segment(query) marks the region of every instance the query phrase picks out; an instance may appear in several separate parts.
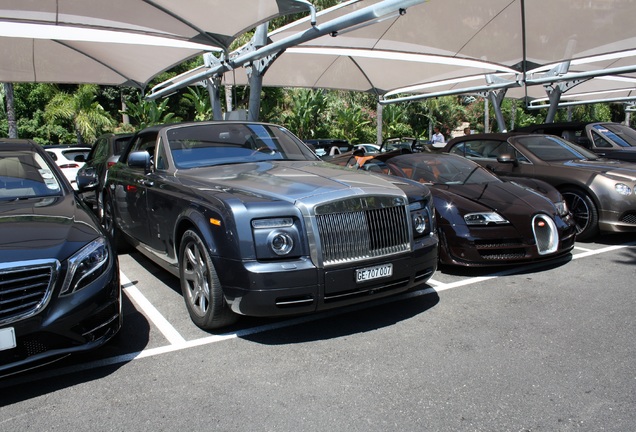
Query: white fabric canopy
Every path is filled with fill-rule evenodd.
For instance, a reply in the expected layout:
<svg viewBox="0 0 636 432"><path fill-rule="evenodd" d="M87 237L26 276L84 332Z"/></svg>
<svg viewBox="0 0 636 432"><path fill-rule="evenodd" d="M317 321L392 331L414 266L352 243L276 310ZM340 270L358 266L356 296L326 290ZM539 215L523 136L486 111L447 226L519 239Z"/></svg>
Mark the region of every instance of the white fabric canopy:
<svg viewBox="0 0 636 432"><path fill-rule="evenodd" d="M192 57L206 52L227 49L236 37L260 24L277 16L308 11L306 0L37 0L0 0L0 55L3 60L0 64L0 82L19 82L94 83L100 84L145 86L149 80L161 72Z"/></svg>
<svg viewBox="0 0 636 432"><path fill-rule="evenodd" d="M263 86L287 86L372 91L381 96L424 95L487 86L486 74L493 74L510 81L539 78L560 62L571 61L568 73L597 72L601 74L616 68L629 69L616 74L623 81L586 78L586 82L577 86L577 92L593 92L635 88L636 68L636 26L632 25L636 12L636 2L629 0L598 0L592 1L560 0L430 0L425 3L408 8L404 15L338 34L334 37L325 36L287 50L269 67L263 81ZM379 0L363 0L334 8L318 16L319 24L374 3ZM309 29L309 21L303 20L270 34L272 40L276 41ZM507 95L511 97L544 97L546 93L542 84L510 89ZM225 80L245 85L248 81L238 70Z"/></svg>
<svg viewBox="0 0 636 432"><path fill-rule="evenodd" d="M560 62L571 61L566 73L620 71L602 79L589 77L568 91L590 95L601 91L629 93L635 89L636 28L633 24L636 8L634 0L430 0L408 8L403 16L380 17L376 22L315 39L284 51L271 65L264 76L263 86L327 88L375 92L387 100L405 95L431 95L487 86L493 80L524 80L530 84ZM0 0L0 82L22 82L93 83L144 87L154 76L187 59L206 52L224 50L242 33L277 16L308 11L306 0ZM319 14L318 25L360 10L381 0L351 0ZM274 43L293 35L313 31L308 17L269 35ZM543 84L508 89L507 97L545 97ZM240 68L225 74L226 83L247 84L245 70Z"/></svg>

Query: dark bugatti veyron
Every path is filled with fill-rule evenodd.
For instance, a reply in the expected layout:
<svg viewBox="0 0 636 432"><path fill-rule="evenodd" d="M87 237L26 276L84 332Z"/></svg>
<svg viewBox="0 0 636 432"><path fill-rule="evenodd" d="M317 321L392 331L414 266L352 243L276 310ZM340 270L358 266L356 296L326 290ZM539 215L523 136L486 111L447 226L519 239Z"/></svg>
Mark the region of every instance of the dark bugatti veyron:
<svg viewBox="0 0 636 432"><path fill-rule="evenodd" d="M349 158L347 163L361 169L402 177L429 185L434 198L440 241L440 260L442 264L466 266L493 266L554 259L569 254L574 244L576 229L567 205L558 191L546 183L530 179L516 179L512 181L504 181L472 161L451 154L413 153L409 154L385 154L372 157Z"/></svg>

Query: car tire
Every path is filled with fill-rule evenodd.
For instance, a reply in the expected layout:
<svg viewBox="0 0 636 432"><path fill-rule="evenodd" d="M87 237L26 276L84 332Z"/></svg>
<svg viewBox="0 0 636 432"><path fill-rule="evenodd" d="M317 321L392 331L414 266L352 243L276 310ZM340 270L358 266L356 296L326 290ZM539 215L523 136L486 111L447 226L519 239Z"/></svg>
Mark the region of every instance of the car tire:
<svg viewBox="0 0 636 432"><path fill-rule="evenodd" d="M565 188L560 191L570 210L576 223L577 232L576 237L577 240L585 241L590 239L597 235L599 230L598 225L598 210L593 200L587 193L575 188Z"/></svg>
<svg viewBox="0 0 636 432"><path fill-rule="evenodd" d="M197 326L205 330L210 330L226 326L235 322L238 316L231 311L225 300L219 279L205 244L195 230L188 230L183 235L180 246L179 265L181 288L186 306L192 320Z"/></svg>
<svg viewBox="0 0 636 432"><path fill-rule="evenodd" d="M111 199L104 196L103 203L103 210L101 220L101 224L109 236L115 249L119 253L129 250L129 246L120 230L117 228L114 217L114 208Z"/></svg>

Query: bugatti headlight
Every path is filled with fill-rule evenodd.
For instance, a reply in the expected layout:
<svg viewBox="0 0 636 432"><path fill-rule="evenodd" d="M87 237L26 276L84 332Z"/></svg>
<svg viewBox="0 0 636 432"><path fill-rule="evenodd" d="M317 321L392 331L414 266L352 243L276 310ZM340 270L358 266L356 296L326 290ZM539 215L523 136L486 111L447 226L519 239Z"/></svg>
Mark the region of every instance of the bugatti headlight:
<svg viewBox="0 0 636 432"><path fill-rule="evenodd" d="M632 191L632 189L627 185L623 183L618 183L616 184L615 185L615 189L618 193L622 195L627 196L631 195Z"/></svg>
<svg viewBox="0 0 636 432"><path fill-rule="evenodd" d="M257 258L261 259L288 258L292 256L299 256L300 252L300 241L299 232L294 223L294 219L290 217L282 217L284 218L256 219L251 221L255 243Z"/></svg>
<svg viewBox="0 0 636 432"><path fill-rule="evenodd" d="M510 222L504 218L496 212L482 212L478 213L470 213L465 215L464 219L467 225L476 225L480 226L495 225L507 224Z"/></svg>
<svg viewBox="0 0 636 432"><path fill-rule="evenodd" d="M568 214L569 212L566 201L562 200L554 203L558 214L560 216L564 216Z"/></svg>
<svg viewBox="0 0 636 432"><path fill-rule="evenodd" d="M109 258L109 249L105 237L99 237L79 251L68 260L68 266L65 279L61 291L61 295L71 294L85 287L105 272Z"/></svg>

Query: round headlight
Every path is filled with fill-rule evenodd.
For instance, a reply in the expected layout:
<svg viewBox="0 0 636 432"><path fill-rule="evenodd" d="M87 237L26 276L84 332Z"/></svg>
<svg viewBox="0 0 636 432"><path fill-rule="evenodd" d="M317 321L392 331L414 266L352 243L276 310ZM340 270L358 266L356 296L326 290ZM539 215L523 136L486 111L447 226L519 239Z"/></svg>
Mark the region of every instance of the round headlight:
<svg viewBox="0 0 636 432"><path fill-rule="evenodd" d="M421 234L425 232L426 228L426 219L422 214L418 214L413 217L413 221L414 229L418 234Z"/></svg>
<svg viewBox="0 0 636 432"><path fill-rule="evenodd" d="M292 238L287 233L281 232L273 232L270 236L269 241L269 245L273 252L278 255L286 255L290 253L293 248L294 243Z"/></svg>
<svg viewBox="0 0 636 432"><path fill-rule="evenodd" d="M627 196L631 194L632 192L631 188L627 185L622 183L617 183L615 186L616 191L620 194L623 195Z"/></svg>

